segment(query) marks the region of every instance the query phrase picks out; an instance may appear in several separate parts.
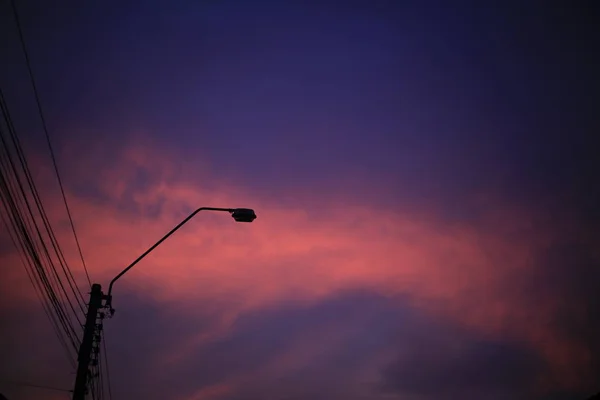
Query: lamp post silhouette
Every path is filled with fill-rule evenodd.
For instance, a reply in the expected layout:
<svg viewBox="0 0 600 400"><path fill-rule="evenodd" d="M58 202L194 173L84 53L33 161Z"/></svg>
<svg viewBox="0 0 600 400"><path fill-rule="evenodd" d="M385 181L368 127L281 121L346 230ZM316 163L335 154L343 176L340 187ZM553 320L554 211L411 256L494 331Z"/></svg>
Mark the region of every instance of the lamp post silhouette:
<svg viewBox="0 0 600 400"><path fill-rule="evenodd" d="M115 312L112 306L112 289L115 282L152 251L170 236L201 211L214 211L229 212L236 222L245 222L249 223L254 221L257 217L254 210L246 208L225 208L201 207L193 212L159 240L111 280L106 298L106 308L109 308L111 315Z"/></svg>
<svg viewBox="0 0 600 400"><path fill-rule="evenodd" d="M85 400L87 389L89 370L90 361L98 362L92 359L92 352L96 346L96 354L99 350L98 346L100 335L96 335L102 328L102 324L98 322L98 317L102 320L105 314L98 311L103 307L109 310L110 315L113 315L115 310L112 307L112 289L115 282L152 251L170 236L201 211L217 211L230 213L233 218L236 222L253 222L256 218L255 210L244 208L226 208L202 207L197 209L177 225L112 279L109 285L108 293L104 295L99 284L92 285L84 329L84 335L79 349L77 374L75 382L75 387L73 391L73 400ZM101 306L104 299L105 305Z"/></svg>

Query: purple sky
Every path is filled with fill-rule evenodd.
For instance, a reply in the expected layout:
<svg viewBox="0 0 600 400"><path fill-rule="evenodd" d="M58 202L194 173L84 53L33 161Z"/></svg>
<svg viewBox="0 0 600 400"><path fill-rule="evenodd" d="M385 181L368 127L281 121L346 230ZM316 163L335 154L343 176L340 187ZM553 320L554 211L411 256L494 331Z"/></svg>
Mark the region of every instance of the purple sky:
<svg viewBox="0 0 600 400"><path fill-rule="evenodd" d="M600 389L600 302L594 292L600 278L597 164L593 137L600 127L596 106L600 104L598 6L588 2L570 5L547 2L476 2L358 1L123 1L119 3L21 0L18 7L47 122L93 279L106 286L109 278L179 221L188 209L224 201L257 208L258 220L240 232L207 216L193 226L202 241L188 230L119 288L119 312L106 322L114 399L184 400L317 399L582 399ZM50 338L39 352L27 344L53 333L24 279L7 236L0 239L0 261L10 277L0 288L0 360L0 392L12 400L40 398L42 393L1 383L4 378L70 388L74 376ZM48 155L10 7L0 3L0 84L57 225L65 218L48 162ZM232 237L243 243L243 254L231 244ZM65 227L64 247L74 246ZM75 257L71 268L82 273Z"/></svg>

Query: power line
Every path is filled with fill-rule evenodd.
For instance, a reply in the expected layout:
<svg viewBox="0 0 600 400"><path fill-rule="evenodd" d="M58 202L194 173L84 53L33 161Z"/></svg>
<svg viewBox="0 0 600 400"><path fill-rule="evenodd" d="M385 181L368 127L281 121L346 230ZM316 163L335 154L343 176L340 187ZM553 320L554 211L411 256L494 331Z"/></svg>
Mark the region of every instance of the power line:
<svg viewBox="0 0 600 400"><path fill-rule="evenodd" d="M0 154L0 197L8 218L3 218L12 239L17 239L17 248L23 257L24 264L28 277L32 283L37 294L42 300L42 306L49 319L62 347L66 352L70 364L74 367L73 351L77 352L80 341L78 334L73 325L72 319L63 304L69 304L74 315L78 317L67 292L59 277L33 212L25 187L27 187L32 195L49 237L78 303L81 308L81 303L77 297L77 292L70 278L71 274L55 236L34 183L17 136L1 88L0 91L0 111L6 124L0 124L0 139L2 143ZM5 126L8 131L21 168L26 178L26 182L22 182L21 176L4 135Z"/></svg>
<svg viewBox="0 0 600 400"><path fill-rule="evenodd" d="M72 390L42 385L39 385L26 382L7 380L2 379L0 382L11 384L17 386L28 387L47 390L58 391L72 393Z"/></svg>
<svg viewBox="0 0 600 400"><path fill-rule="evenodd" d="M77 335L73 327L53 289L45 270L53 272L48 275L54 280L54 284L61 289L64 296L61 300L68 303L75 316L77 315L66 290L57 272L31 207L17 168L9 151L8 144L2 135L0 135L5 153L1 153L8 159L2 165L3 172L6 167L6 177L9 187L3 187L9 204L7 211L11 217L13 228L17 234L21 238L22 250L29 255L37 271L37 275L41 281L48 297L54 307L58 317L66 331L67 335L71 336L68 327L76 338ZM22 169L26 178L26 183L33 197L47 234L72 291L82 312L85 313L82 304L84 299L76 286L51 226L36 188L24 155L1 90L0 88L0 107ZM23 213L15 202L13 196L16 191L22 196L17 196L28 212ZM40 255L40 249L48 265L45 268ZM16 184L10 185L10 174L11 170ZM39 241L39 249L35 240L35 236ZM29 218L23 218L24 214L28 214ZM82 300L77 299L77 292ZM3 173L1 180L5 182Z"/></svg>
<svg viewBox="0 0 600 400"><path fill-rule="evenodd" d="M26 179L26 182L33 198L37 209L42 219L44 227L67 280L70 288L77 300L81 311L85 314L84 308L82 304L85 302L83 296L76 283L57 240L46 213L32 176L19 139L17 135L7 106L2 92L0 88L0 107L8 129L20 165ZM33 221L35 220L30 208L22 183L12 158L8 152L8 144L4 143L11 168L16 179L25 203ZM41 237L36 222L32 225L38 230L38 234L45 257L49 264L53 265L46 245ZM51 271L54 272L55 282L60 282L54 266ZM69 298L61 282L60 285L65 296Z"/></svg>
<svg viewBox="0 0 600 400"><path fill-rule="evenodd" d="M85 273L88 283L91 289L91 281L80 244L75 228L73 220L67 200L62 181L58 168L55 156L44 116L38 91L25 42L16 5L14 0L11 0L11 4L23 53L25 58L27 67L37 106L39 115L41 120L47 143L49 148L54 169L59 185L64 204L66 209L71 228Z"/></svg>
<svg viewBox="0 0 600 400"><path fill-rule="evenodd" d="M11 167L23 198L19 199L26 205L31 219L33 215L21 183L9 154L0 125L0 139L3 145L2 147L6 152L0 152L0 197L8 215L9 224L3 216L4 223L11 226L14 233L10 238L18 238L18 243L17 250L21 249L21 254L24 254L27 261L26 268L29 276L32 274L36 277L34 287L41 293L42 287L46 293L45 297L48 307L54 308L58 320L52 318L51 322L58 324L59 320L65 331L68 336L70 332L67 328L67 324L64 318L65 313L61 305L57 301L53 288L48 280L37 248L30 232L34 230L39 234L40 233L34 219L30 225L28 219L25 219L18 203L19 200L14 198L15 186L10 180L10 174L4 174L7 167L4 157L8 157L8 163ZM0 106L2 106L2 94L0 90Z"/></svg>
<svg viewBox="0 0 600 400"><path fill-rule="evenodd" d="M102 341L104 360L106 374L106 378L108 390L108 400L112 400L112 393L110 377L109 366L107 355L106 345L106 341L105 337L106 335L104 330L102 330Z"/></svg>
<svg viewBox="0 0 600 400"><path fill-rule="evenodd" d="M73 368L75 367L74 359L63 336L60 333L59 327L54 315L50 312L50 306L47 299L44 298L42 290L37 280L34 275L33 268L31 264L31 260L22 254L20 254L21 262L27 273L28 278L33 287L46 315L50 321L54 331L58 338L61 345L66 352L67 359ZM8 231L12 242L16 249L18 249L17 240L14 236L4 215L2 213L2 220ZM4 199L2 195L3 204L4 203Z"/></svg>
<svg viewBox="0 0 600 400"><path fill-rule="evenodd" d="M97 369L99 376L98 375L97 397L102 400L104 400L104 381L102 363L103 365L100 354L98 354L98 362Z"/></svg>
<svg viewBox="0 0 600 400"><path fill-rule="evenodd" d="M7 156L22 196L22 200L29 212L31 223L24 216L18 205L6 208L12 208L12 224L21 240L21 250L28 254L31 260L30 268L33 272L33 265L37 271L34 275L39 286L45 288L47 304L54 308L57 319L76 350L79 340L70 318L63 308L61 302L69 305L79 324L82 325L79 319L64 285L58 274L46 245L29 204L17 171L5 143L7 150ZM85 314L83 297L77 285L58 242L43 206L30 172L4 100L0 93L0 105L15 149L29 188L51 244L67 280L68 285L73 293L82 313ZM35 83L15 4L11 2L22 46L43 125L56 172L58 173L52 148L41 108L41 104ZM59 174L58 176L61 191L66 200ZM7 194L9 199L13 197L9 188ZM57 292L53 291L52 286L59 288ZM31 278L30 269L26 271ZM69 209L68 211L70 220L72 220ZM23 225L23 221L27 225L29 229ZM34 238L29 232L34 232ZM36 235L39 242L34 240Z"/></svg>
<svg viewBox="0 0 600 400"><path fill-rule="evenodd" d="M72 315L81 324L71 298L58 272L49 248L51 247L79 307L85 316L83 296L69 267L47 215L30 170L14 126L1 89L0 90L0 117L3 117L5 124L0 123L0 138L2 145L0 151L0 200L7 214L2 219L20 255L28 277L38 296L56 334L73 367L72 349L76 352L81 342L73 323ZM38 111L43 127L53 164L71 227L88 282L92 286L67 200L49 135L24 38L15 2L11 0L12 9L36 102ZM98 388L98 397L102 397L102 365L97 360L97 369L101 371ZM32 387L53 389L71 393L71 391L31 384L24 384ZM8 133L5 141L4 132L5 126ZM37 222L40 217L43 227ZM49 238L51 246L46 245ZM71 313L65 305L70 306ZM72 345L70 352L68 342ZM34 203L32 208L31 197Z"/></svg>
<svg viewBox="0 0 600 400"><path fill-rule="evenodd" d="M59 340L59 342L66 352L67 359L73 369L75 366L75 362L73 357L64 338L60 333L59 327L54 315L51 312L47 299L44 298L42 290L39 285L33 274L33 267L31 264L31 260L20 253L22 264L26 271L29 281L30 281L46 315L50 321L54 331ZM16 249L19 249L16 239L10 229L9 224L2 213L2 220ZM0 193L3 203L5 203L4 198Z"/></svg>

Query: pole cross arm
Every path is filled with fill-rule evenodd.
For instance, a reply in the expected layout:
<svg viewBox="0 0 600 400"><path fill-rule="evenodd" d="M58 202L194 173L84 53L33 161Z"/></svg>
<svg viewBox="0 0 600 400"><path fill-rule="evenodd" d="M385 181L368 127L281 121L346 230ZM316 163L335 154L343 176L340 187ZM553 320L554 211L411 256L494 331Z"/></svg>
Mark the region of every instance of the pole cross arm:
<svg viewBox="0 0 600 400"><path fill-rule="evenodd" d="M202 207L197 209L193 212L159 240L111 280L106 297L106 307L110 309L111 314L115 312L112 308L112 288L115 282L128 271L176 231L201 211L214 211L229 212L236 222L253 222L256 218L255 210L244 208L226 208Z"/></svg>

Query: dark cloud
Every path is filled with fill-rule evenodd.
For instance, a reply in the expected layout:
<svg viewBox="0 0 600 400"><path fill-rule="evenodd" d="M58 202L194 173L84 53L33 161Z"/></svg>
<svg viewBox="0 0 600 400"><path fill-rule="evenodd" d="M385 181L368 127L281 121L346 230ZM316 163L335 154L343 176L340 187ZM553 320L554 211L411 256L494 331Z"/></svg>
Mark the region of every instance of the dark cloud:
<svg viewBox="0 0 600 400"><path fill-rule="evenodd" d="M168 392L181 396L191 395L200 389L222 384L235 383L235 391L226 399L245 400L260 398L267 392L280 399L370 398L376 396L383 391L426 398L520 398L531 390L536 379L545 367L538 355L524 345L485 338L455 325L425 316L403 299L389 299L363 291L339 293L313 305L281 304L241 315L226 336L192 347L181 362L166 366L156 350L161 348L175 350L182 339L200 334L211 326L210 316L199 311L145 304L131 298L112 322L108 333L115 337L118 331L119 340L110 344L113 361L127 374L116 379L127 379L128 385L118 384L122 395L155 399ZM375 356L383 353L398 353L397 360L381 369L381 380L362 381L364 370L378 371L381 367ZM285 354L291 354L291 364L279 364ZM308 351L306 360L301 356Z"/></svg>
<svg viewBox="0 0 600 400"><path fill-rule="evenodd" d="M363 290L339 292L312 304L280 303L241 314L227 333L188 348L177 362L168 362L167 357L181 351L181 344L212 329L226 308L215 304L164 302L158 304L133 287L133 282L119 287L115 298L116 316L104 322L115 396L127 398L161 399L166 397L185 398L204 388L231 384L235 390L222 397L229 400L263 399L266 393L277 399L356 399L375 398L384 393L418 399L440 398L447 399L533 399L532 390L537 379L547 366L534 351L523 344L486 337L458 326L456 322L425 314L422 310L413 308L409 300L402 298L388 298ZM566 295L583 287L585 279L565 278L574 282L557 284L559 276L551 278L554 285L539 283ZM4 339L17 343L17 330L30 331L30 340L35 340L35 332L21 324L13 324L14 332L4 330ZM565 392L539 398L543 400L566 400L570 398L585 398L589 393ZM592 343L592 334L581 336L587 325L574 319L569 332ZM15 321L31 315L4 312L3 321ZM47 368L39 371L38 383L58 374ZM396 355L394 362L384 365L376 357L382 354ZM29 353L17 347L8 357L17 361L17 355ZM562 266L560 252L548 256ZM54 382L69 386L68 380L63 377ZM376 373L364 381L364 373L369 370ZM146 293L150 294L154 287L146 287ZM22 359L23 365L34 361Z"/></svg>
<svg viewBox="0 0 600 400"><path fill-rule="evenodd" d="M552 243L545 254L539 260L535 276L529 281L526 293L533 297L537 297L540 302L551 301L557 303L549 328L566 340L579 344L584 347L589 358L586 367L588 375L582 377L587 383L585 389L589 392L597 391L600 380L600 344L598 340L600 336L600 297L596 291L600 283L600 261L598 257L597 242L589 241L590 237L586 235L582 229L572 236L566 235Z"/></svg>
<svg viewBox="0 0 600 400"><path fill-rule="evenodd" d="M186 389L199 384L195 378L182 383L182 379L189 379L189 373L179 368L171 369L165 361L166 356L184 340L207 331L215 322L217 315L204 311L201 305L194 309L181 309L178 304L158 303L151 300L152 296L134 295L127 294L131 286L126 284L114 291L113 306L117 309L114 317L105 321L106 342L111 364L116 366L119 375L113 378L118 396L126 398L164 398L164 393L185 393ZM200 359L203 364L209 366L214 360ZM150 294L152 287L146 287L146 293Z"/></svg>
<svg viewBox="0 0 600 400"><path fill-rule="evenodd" d="M533 273L512 282L512 290L521 295L531 304L538 304L541 311L548 308L549 303L554 307L546 328L566 343L576 343L584 348L588 358L582 370L578 371L582 384L578 390L564 391L559 389L560 383L551 382L551 393L533 395L536 379L549 371L549 365L529 347L522 344L486 339L454 327L434 324L422 326L415 332L405 334L400 342L400 353L397 360L383 370L383 387L385 391L420 394L427 398L491 398L496 395L503 399L538 398L546 400L583 399L598 390L600 379L600 297L596 293L600 278L600 261L591 236L578 224L573 237L566 233L558 237L534 261Z"/></svg>
<svg viewBox="0 0 600 400"><path fill-rule="evenodd" d="M49 327L49 322L39 302L17 305L12 301L0 295L0 342L6 344L0 348L0 391L11 400L34 398L27 396L44 394L38 390L13 383L23 382L67 389L71 388L74 371L64 354L60 343L54 333ZM34 364L38 368L30 368Z"/></svg>
<svg viewBox="0 0 600 400"><path fill-rule="evenodd" d="M327 398L327 394L351 393L345 387L349 385L345 378L353 375L360 366L369 361L371 353L388 345L393 329L402 323L402 316L407 312L385 299L370 293L349 293L333 297L313 306L282 304L244 314L234 323L230 334L210 342L197 345L181 362L170 366L168 374L157 373L161 360L152 358L149 352L161 347L175 349L179 341L207 331L210 326L210 317L197 310L164 311L165 307L145 304L130 298L126 308L143 312L119 311L108 330L110 335L119 335L119 343L111 343L110 350L120 360L112 360L129 373L127 379L133 385L127 385L128 396L152 399L168 391L175 391L181 395L190 395L202 388L241 378L242 391L236 391L232 398L249 399L253 394L280 392L283 399L296 394L305 398ZM332 343L331 348L323 348L323 353L311 356L307 365L300 358L299 365L292 365L293 371L286 371L285 367L277 374L278 358L288 352L295 354L296 346L318 346L320 332L325 335L322 339Z"/></svg>
<svg viewBox="0 0 600 400"><path fill-rule="evenodd" d="M505 342L486 340L470 333L449 330L444 327L429 327L435 331L422 330L422 334L403 343L398 360L383 370L383 390L403 394L417 394L427 398L469 399L486 398L509 398L518 399L532 390L536 379L543 370L543 363L537 354L525 346Z"/></svg>

